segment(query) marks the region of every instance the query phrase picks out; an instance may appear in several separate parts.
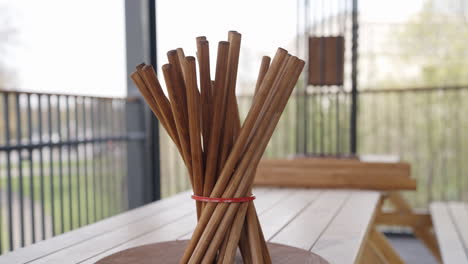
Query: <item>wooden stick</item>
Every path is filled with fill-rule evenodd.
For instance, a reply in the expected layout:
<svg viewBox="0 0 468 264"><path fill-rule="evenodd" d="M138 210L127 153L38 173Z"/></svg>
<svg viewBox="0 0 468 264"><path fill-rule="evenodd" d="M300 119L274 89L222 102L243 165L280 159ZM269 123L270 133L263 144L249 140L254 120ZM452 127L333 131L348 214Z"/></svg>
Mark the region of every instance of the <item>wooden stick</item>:
<svg viewBox="0 0 468 264"><path fill-rule="evenodd" d="M171 106L169 101L165 95L157 78L156 73L154 69L151 65L146 65L138 71L139 72L146 84L154 99L158 105L162 115L162 120L167 124L170 129L167 129L168 133L175 135L177 135L176 127L173 115L171 111ZM178 137L174 137L177 139L176 144L180 146L180 143Z"/></svg>
<svg viewBox="0 0 468 264"><path fill-rule="evenodd" d="M237 251L237 247L239 246L243 260L248 258L250 262L253 260L248 239L248 233L243 233L244 228L245 224L247 211L249 206L252 202L247 203L242 203L234 220L229 235L223 244L224 250L224 254L220 254L227 261L223 263L233 263L233 261ZM243 242L240 238L245 235L245 239ZM246 253L245 251L245 247L249 247ZM217 263L221 263L219 259ZM220 251L223 252L223 250ZM243 255L246 254L246 256Z"/></svg>
<svg viewBox="0 0 468 264"><path fill-rule="evenodd" d="M246 218L242 232L241 230L240 239L239 247L245 263L247 258L251 262L253 258L251 252L253 252L251 249L251 243L254 243L254 241L250 242L249 240L250 236L248 236L249 232L247 232L249 224ZM261 84L268 70L270 63L271 59L267 56L263 56L260 68L255 90L254 97L258 94ZM264 260L264 263L271 263L271 259L265 241L261 227L257 217L255 209L254 210L257 224L255 228L260 234L260 240L262 244L262 252ZM231 254L235 254L236 248L228 248L227 251ZM252 202L248 205L254 207L254 203ZM251 212L251 210L247 211L245 212ZM236 224L236 220L233 222ZM244 254L248 255L244 257ZM251 195L251 192L248 193Z"/></svg>
<svg viewBox="0 0 468 264"><path fill-rule="evenodd" d="M272 134L280 115L274 119L277 110L282 112L284 109L281 104L283 99L285 105L294 85L287 87L295 77L294 84L297 79L304 64L299 68L299 63L297 58L294 57L289 60L285 76L278 84L278 87L289 88L283 92L277 96L271 96L274 102L265 105L268 110L268 114L272 115L270 119L267 114L265 118L260 120L262 124L254 137L256 141L252 140L256 144L249 144L250 148L245 152L242 160L222 196L226 198L231 197L241 197L246 195L247 190L252 183L253 179L243 179L246 171L256 167L271 136L270 134L265 134L266 130L272 127L271 135ZM191 256L189 263L197 263L203 255L208 245L207 241L217 244L219 241L214 240L213 237L221 220L226 221L231 217L237 208L233 206L226 212L227 206L223 204L212 205L208 204L205 208L202 216L192 237L191 242L198 242ZM203 216L208 215L209 221L203 229L200 238L197 237L199 231L197 229L201 227L200 223L204 224ZM241 135L236 143L238 143L244 131L241 131ZM275 87L272 87L273 91L275 91ZM212 209L215 209L213 213ZM274 122L269 121L274 120Z"/></svg>
<svg viewBox="0 0 468 264"><path fill-rule="evenodd" d="M224 247L220 250L219 258L217 261L218 264L227 263L233 263L236 255L237 250L237 246L239 245L241 234L243 228L243 224L234 224L231 228L229 235L225 241L227 241L225 245L223 244ZM234 223L242 223L245 218L249 204L250 203L242 203L237 214L235 220L234 218Z"/></svg>
<svg viewBox="0 0 468 264"><path fill-rule="evenodd" d="M201 103L202 105L202 125L203 141L203 145L205 152L208 148L208 144L210 131L211 127L212 105L212 89L210 73L209 48L209 44L205 37L197 37L197 53L199 66L200 76Z"/></svg>
<svg viewBox="0 0 468 264"><path fill-rule="evenodd" d="M160 120L163 120L162 114L156 102L147 88L142 78L138 72L132 72L130 76L136 86L140 91L143 96L144 100L145 100L152 111L157 117L169 133L168 133L177 145L177 137L173 137L169 131L171 130L167 128L167 123Z"/></svg>
<svg viewBox="0 0 468 264"><path fill-rule="evenodd" d="M240 206L240 203L232 203L229 207L233 209L226 212L230 215L225 215L220 223L219 228L216 230L212 239L207 246L205 253L201 255L197 254L198 252L194 250L194 256L191 258L189 263L200 263L192 261L199 261L198 259L202 257L201 262L203 264L211 264L214 260L217 252L220 246L223 241L229 227L231 227L236 213Z"/></svg>
<svg viewBox="0 0 468 264"><path fill-rule="evenodd" d="M172 128L165 120L161 111L155 99L152 95L150 91L145 83L138 70L142 70L140 69L145 65L138 65L137 68L137 72L133 72L130 76L142 94L145 100L149 106L152 111L160 121L162 125L166 130L174 142L180 153L181 153L180 145L177 134L176 129Z"/></svg>
<svg viewBox="0 0 468 264"><path fill-rule="evenodd" d="M210 196L213 187L215 183L218 157L219 153L218 152L222 130L222 127L225 116L225 110L227 98L226 85L226 77L227 63L229 47L229 43L221 41L218 46L218 51L215 80L215 91L213 117L209 141L207 153L203 195L206 196Z"/></svg>
<svg viewBox="0 0 468 264"><path fill-rule="evenodd" d="M204 170L202 149L201 142L201 138L200 123L198 119L200 115L199 100L200 100L198 91L196 73L195 57L187 57L183 65L187 91L187 101L189 121L189 129L191 149L193 182L193 190L196 195L203 195L203 180ZM197 216L201 216L201 203L197 201Z"/></svg>
<svg viewBox="0 0 468 264"><path fill-rule="evenodd" d="M259 98L250 110L241 130L239 137L234 145L232 150L221 173L211 194L211 197L220 197L223 193L231 177L232 172L238 161L244 149L251 131L264 102L263 98L267 96L268 88L260 89ZM216 205L212 203L208 203L204 208L201 216L190 241L184 253L181 263L187 263L190 259L199 243L201 236L203 235L215 209ZM288 52L283 49L278 49L276 54L261 86L267 87L271 86ZM222 203L219 208L226 207ZM208 234L204 236L210 236Z"/></svg>
<svg viewBox="0 0 468 264"><path fill-rule="evenodd" d="M237 138L238 132L240 129L240 120L235 91L239 58L241 39L241 35L234 31L230 31L228 37L230 45L228 58L227 81L227 88L228 98L226 116L224 124L222 144L220 146L220 158L218 164L218 175L222 169L227 158L231 150L233 144L234 138Z"/></svg>
<svg viewBox="0 0 468 264"><path fill-rule="evenodd" d="M270 61L271 61L270 57L266 56L263 56L262 59L260 68L256 84L254 96L257 94L260 88L262 82L267 72L270 65Z"/></svg>
<svg viewBox="0 0 468 264"><path fill-rule="evenodd" d="M182 70L181 61L180 63L179 56L177 50L172 50L166 53L168 58L169 64L173 65L173 67L175 70L174 76L175 78L175 82L173 86L176 90L177 95L181 102L180 107L182 108L178 111L182 113L185 121L184 125L188 128L188 112L186 102L187 102L186 95L186 89L183 75ZM188 136L187 139L189 140ZM181 52L180 50L179 53ZM183 51L182 54L183 56Z"/></svg>
<svg viewBox="0 0 468 264"><path fill-rule="evenodd" d="M181 78L182 77L178 77L175 68L172 64L164 64L162 68L169 96L171 103L172 111L174 116L175 122L181 145L182 155L186 157L187 163L188 164L187 168L189 172L191 180L193 184L192 174L192 170L190 150L190 145L188 123L187 117L184 114L184 110L186 107L187 101L185 95L185 91L181 89L183 82Z"/></svg>
<svg viewBox="0 0 468 264"><path fill-rule="evenodd" d="M272 104L278 107L272 107L270 104L270 109L273 110L273 119L267 118L265 120L272 120L272 123L263 122L264 125L260 128L254 138L255 142L259 142L260 146L256 146L251 144L254 148L246 152L246 154L240 164L239 167L244 163L247 170L256 168L256 167L273 132L279 119L281 113L285 106L288 98L293 87L289 84L295 77L294 84L297 79L295 76L300 74L303 64L300 68L300 63L296 61L298 58L294 58L287 63L292 66L286 68L288 69L285 74L286 77L292 76L292 78L284 78L279 86L290 86L281 93L282 94L277 96ZM244 173L251 179L247 179L241 174L234 174L233 178L227 188L223 197L227 194L228 197L241 197L247 195L247 190L252 183L254 174ZM232 210L236 209L230 207L228 211L223 213L224 217L225 218L229 217ZM253 153L252 158L247 154L249 153ZM216 219L215 217L216 211L213 214L212 218ZM214 240L210 243L216 243ZM277 112L279 108L281 112ZM252 229L250 233L254 233ZM255 252L251 253L255 255Z"/></svg>
<svg viewBox="0 0 468 264"><path fill-rule="evenodd" d="M243 263L246 264L251 264L253 263L252 260L248 238L248 230L246 225L243 225L243 227L239 243L239 247L242 257Z"/></svg>
<svg viewBox="0 0 468 264"><path fill-rule="evenodd" d="M249 244L251 248L252 255L252 259L254 263L263 263L264 258L263 255L263 248L261 239L260 234L259 226L257 222L255 210L255 207L251 206L248 206L248 209L246 217L244 221L248 226L249 233L248 234L249 241L250 243ZM233 224L236 225L236 223Z"/></svg>

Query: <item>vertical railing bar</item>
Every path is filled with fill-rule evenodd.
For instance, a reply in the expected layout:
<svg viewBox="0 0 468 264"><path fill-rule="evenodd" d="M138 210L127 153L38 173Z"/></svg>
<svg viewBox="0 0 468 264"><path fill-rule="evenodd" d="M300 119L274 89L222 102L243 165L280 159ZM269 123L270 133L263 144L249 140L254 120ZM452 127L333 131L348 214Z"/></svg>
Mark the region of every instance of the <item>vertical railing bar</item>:
<svg viewBox="0 0 468 264"><path fill-rule="evenodd" d="M428 178L427 185L427 201L425 202L431 202L433 197L432 188L434 168L435 161L433 158L433 151L432 140L433 136L431 127L429 127L425 130L427 130L427 135L429 151L429 160L434 161L430 163L429 164ZM428 125L432 123L432 97L431 93L427 93L426 99L427 101L426 106L427 104L427 110L426 116Z"/></svg>
<svg viewBox="0 0 468 264"><path fill-rule="evenodd" d="M11 152L7 150L6 157L6 162L7 184L7 191L8 213L8 225L9 233L8 231L9 249L11 252L14 248L14 240L13 217L13 209L12 190L12 186L11 163ZM9 99L9 93L5 93L3 97L4 103L4 109L5 131L5 139L6 137L5 143L8 147L11 143L10 126Z"/></svg>
<svg viewBox="0 0 468 264"><path fill-rule="evenodd" d="M303 110L304 112L302 116L303 118L303 145L304 143L303 149L303 153L304 155L308 153L309 152L308 148L308 144L309 120L308 121L309 115L309 107L308 103L309 99L308 90L308 77L306 77L306 81L304 83L303 103ZM305 25L305 30L307 33L307 44L308 42L308 35L310 20L310 8L309 4L310 4L309 0L305 0L304 17L305 22L306 26ZM313 121L309 121L312 123L312 132L314 128L314 126ZM311 108L313 108L313 105L311 105ZM312 119L313 117L313 112L312 114Z"/></svg>
<svg viewBox="0 0 468 264"><path fill-rule="evenodd" d="M358 47L359 15L358 0L352 0L352 28L351 65L352 69L351 70L351 100L350 123L350 149L352 154L357 154L357 126L358 104Z"/></svg>
<svg viewBox="0 0 468 264"><path fill-rule="evenodd" d="M110 153L110 156L112 161L110 167L111 165L111 176L110 180L112 188L111 189L113 196L112 203L113 201L113 214L117 214L119 211L117 202L118 194L117 188L118 184L117 169L116 170L117 164L118 162L116 157L117 147L118 142L113 142L112 144L112 148L113 148ZM110 109L110 117L109 117L111 132L110 130L111 135L116 136L120 136L116 131L116 119L117 115L115 114L116 104L118 103L117 100L112 100L110 103L111 108Z"/></svg>
<svg viewBox="0 0 468 264"><path fill-rule="evenodd" d="M104 184L107 201L107 206L108 210L107 215L108 216L112 215L113 211L112 202L111 196L113 195L111 191L111 185L112 177L110 168L111 164L111 159L110 154L112 150L111 149L113 141L105 141L105 160L104 179L105 184ZM110 125L111 114L112 116L111 109L109 108L111 101L107 99L104 103L104 109L103 114L105 119L104 124L104 137L110 136L111 132Z"/></svg>
<svg viewBox="0 0 468 264"><path fill-rule="evenodd" d="M462 90L456 90L456 93L454 90L455 98L455 120L456 124L455 133L455 137L454 144L455 142L456 163L455 167L456 183L459 189L457 199L461 201L463 200L463 191L462 170L462 166L461 161L463 161L463 156L461 151L462 143L460 139L461 134L460 131L461 123L460 116L460 112L462 108L461 106Z"/></svg>
<svg viewBox="0 0 468 264"><path fill-rule="evenodd" d="M441 130L442 138L442 145L443 151L441 151L442 155L441 160L442 164L441 165L441 173L440 178L442 178L442 196L444 200L448 200L447 193L447 188L449 184L449 178L450 176L448 172L448 168L447 164L448 162L447 147L448 143L447 137L448 139L447 131L449 127L449 119L446 115L448 110L446 107L445 103L448 96L446 95L449 94L442 89L437 92L440 96L440 107L437 108L441 109L440 111L441 124L442 132Z"/></svg>
<svg viewBox="0 0 468 264"><path fill-rule="evenodd" d="M120 212L124 210L123 205L123 200L125 196L123 190L122 186L123 166L123 158L122 149L124 149L124 142L118 142L118 150L120 150L116 153L117 161L117 173L118 177L117 184L117 192L120 194L118 198L119 213ZM123 122L122 117L120 112L122 108L122 102L120 99L117 103L116 115L117 125L116 130L119 136L123 136L122 129L122 124Z"/></svg>
<svg viewBox="0 0 468 264"><path fill-rule="evenodd" d="M336 110L336 117L335 115L336 121L336 125L335 123L336 129L336 135L335 133L336 140L335 138L336 143L336 147L335 151L337 155L339 155L341 150L340 145L340 132L341 128L340 115L339 110L340 112L340 97L341 89L338 89L335 96L336 103L336 107L335 112Z"/></svg>
<svg viewBox="0 0 468 264"><path fill-rule="evenodd" d="M320 129L319 127L320 135L319 139L320 143L320 154L321 156L324 152L324 119L323 100L323 90L322 92L323 87L319 88L321 89L319 95L319 115L320 119L319 123Z"/></svg>
<svg viewBox="0 0 468 264"><path fill-rule="evenodd" d="M384 103L385 107L384 106L385 112L385 116L386 122L390 127L391 125L391 119L392 113L391 108L391 104L388 102L390 98L383 98ZM385 151L386 153L390 153L391 152L390 145L391 137L390 133L390 129L385 129L385 139L386 137L385 144ZM384 97L388 97L388 94L390 93L386 93L385 92Z"/></svg>
<svg viewBox="0 0 468 264"><path fill-rule="evenodd" d="M112 197L113 195L111 191L112 190L111 185L112 180L112 176L110 167L112 166L111 161L112 163L111 156L111 149L113 142L108 140L105 145L105 159L106 163L104 177L105 182L104 187L106 188L107 204L108 212L107 216L111 216L113 212L112 201ZM112 101L106 100L104 106L104 115L105 119L104 134L106 136L110 136L111 134L110 128L111 110L109 107Z"/></svg>
<svg viewBox="0 0 468 264"><path fill-rule="evenodd" d="M129 204L128 199L128 188L126 188L126 184L128 175L127 170L127 152L125 151L121 151L121 160L120 164L121 168L121 178L120 187L123 192L122 201L121 199L122 205L122 209L126 210L129 206L127 205ZM123 100L120 112L120 121L121 119L120 133L123 134L127 135L126 124L127 101ZM122 150L126 149L127 147L128 141L124 143L122 143L126 145L122 145Z"/></svg>
<svg viewBox="0 0 468 264"><path fill-rule="evenodd" d="M45 230L46 232L45 217L45 204L44 181L44 166L43 161L44 163L43 156L43 147L39 148L39 166L40 188L41 210L41 239L44 240L46 235ZM38 112L37 110L38 116L38 140L39 144L43 144L43 133L42 128L43 130L42 121L43 121L42 116L42 98L43 98L39 93L38 96L38 106L37 104Z"/></svg>
<svg viewBox="0 0 468 264"><path fill-rule="evenodd" d="M327 135L329 143L328 150L327 149L328 154L334 153L333 152L333 118L332 120L333 112L333 108L332 91L329 90L328 93L327 97L329 102L328 107L328 115L329 121Z"/></svg>
<svg viewBox="0 0 468 264"><path fill-rule="evenodd" d="M105 195L103 191L103 165L104 167L103 160L103 142L99 142L101 143L99 143L98 142L99 150L98 156L99 154L98 163L98 170L99 174L98 178L99 182L100 206L100 217L101 219L105 217L104 210L104 201ZM102 104L101 100L97 99L98 116L97 129L97 135L102 138L102 121L103 123L102 116L103 108L101 104Z"/></svg>
<svg viewBox="0 0 468 264"><path fill-rule="evenodd" d="M72 188L73 184L72 170L71 157L72 147L69 143L68 145L67 152L67 159L68 187L69 195L68 193L69 202L68 200L69 208L69 230L73 230L73 192ZM70 98L69 96L65 96L65 100L66 108L65 106L66 116L66 121L67 141L71 141L70 117L70 104L69 102Z"/></svg>
<svg viewBox="0 0 468 264"><path fill-rule="evenodd" d="M51 228L52 236L55 236L56 232L55 231L55 198L54 194L55 190L54 178L53 153L54 150L51 143L53 142L52 139L53 135L52 124L52 111L51 96L47 94L48 116L48 140L50 145L49 146L49 174L50 180L49 178L50 183L51 217Z"/></svg>
<svg viewBox="0 0 468 264"><path fill-rule="evenodd" d="M371 111L372 115L373 137L375 144L373 144L374 153L377 153L377 146L379 146L380 145L376 143L379 141L375 140L379 135L380 131L378 130L377 121L377 115L378 113L377 108L378 110L377 103L377 99L379 95L380 94L375 94L369 93L370 101L371 101L373 106ZM376 97L374 98L371 97Z"/></svg>
<svg viewBox="0 0 468 264"><path fill-rule="evenodd" d="M22 162L22 151L18 149L17 155L18 153L18 173L19 181L20 203L20 214L21 242L21 246L24 247L25 245L24 218L24 193L23 189L24 185L23 179ZM21 122L20 99L20 94L15 94L16 110L16 128L17 144L21 146L22 138L22 127Z"/></svg>
<svg viewBox="0 0 468 264"><path fill-rule="evenodd" d="M96 186L96 156L95 158L96 149L94 141L91 144L91 148L92 154L91 158L92 166L93 189L93 211L94 209L93 221L97 221L97 200L96 193L97 195ZM96 117L94 104L95 106L95 101L94 99L90 99L90 106L91 132L91 138L94 139L95 137L95 119Z"/></svg>
<svg viewBox="0 0 468 264"><path fill-rule="evenodd" d="M79 147L80 149L80 144L75 145L76 151L76 166L77 196L77 209L78 227L81 227L81 195L80 176L81 178L80 171L80 154ZM78 142L79 138L79 127L78 100L78 96L77 96L75 97L74 98L75 102L74 106L75 122L75 138Z"/></svg>
<svg viewBox="0 0 468 264"><path fill-rule="evenodd" d="M310 131L311 132L312 146L312 150L311 152L315 154L316 153L318 148L316 142L316 138L318 134L316 130L317 126L316 121L316 109L318 104L317 103L317 94L312 94L310 98L310 100L311 106L310 104L311 112L310 116L311 118L310 122L312 126L312 127Z"/></svg>
<svg viewBox="0 0 468 264"><path fill-rule="evenodd" d="M105 196L106 196L103 191L103 168L104 164L103 159L103 149L104 143L99 141L98 146L99 150L98 155L99 155L98 162L98 180L100 200L100 217L101 219L105 217L105 216L104 207L105 209L104 202ZM98 115L97 130L97 136L101 139L103 135L102 130L103 125L102 122L104 121L102 117L103 106L102 105L102 101L98 99L97 102Z"/></svg>
<svg viewBox="0 0 468 264"><path fill-rule="evenodd" d="M88 156L87 154L89 145L86 142L84 145L84 151L83 155L84 161L84 168L85 190L85 202L86 220L86 224L90 224L89 211L89 194L88 173L88 168L87 164L88 160ZM88 102L86 97L83 97L82 106L82 123L83 135L83 139L87 139L87 124L86 113L87 115L86 106L87 102Z"/></svg>
<svg viewBox="0 0 468 264"><path fill-rule="evenodd" d="M33 165L34 167L33 160L33 153L32 149L28 149L29 161L29 169L30 183L29 181L30 193L31 227L31 233L32 243L36 243L35 224L35 205L34 198L35 200L34 187L34 174L33 169L34 171ZM27 120L28 134L28 138L29 144L32 144L32 122L31 99L31 94L27 94Z"/></svg>
<svg viewBox="0 0 468 264"><path fill-rule="evenodd" d="M63 172L63 159L62 155L63 151L63 146L59 146L58 148L59 164L59 179L60 201L60 207L61 229L60 228L61 233L65 233L64 203L64 199ZM61 113L61 96L57 96L57 119L58 137L58 141L62 143L62 129L61 118L62 120Z"/></svg>

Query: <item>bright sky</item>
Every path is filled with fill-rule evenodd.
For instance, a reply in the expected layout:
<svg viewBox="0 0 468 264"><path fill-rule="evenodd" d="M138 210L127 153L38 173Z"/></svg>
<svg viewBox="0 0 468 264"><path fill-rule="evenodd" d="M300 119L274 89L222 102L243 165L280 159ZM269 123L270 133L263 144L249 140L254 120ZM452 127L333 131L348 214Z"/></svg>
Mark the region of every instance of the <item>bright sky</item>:
<svg viewBox="0 0 468 264"><path fill-rule="evenodd" d="M124 0L0 0L0 4L5 3L10 7L18 32L16 47L9 59L8 63L17 73L17 88L30 91L47 91L115 96L122 96L126 94ZM227 31L236 30L243 34L239 75L246 79L250 79L256 76L261 55L272 55L279 46L293 51L296 28L296 1L286 0L239 0L235 1L219 0L163 0L157 2L158 32L158 55L161 64L166 62L165 54L168 50L182 46L188 55L194 55L195 36L206 35L211 45L211 57L215 57L216 43L227 38ZM423 0L397 0L391 1L359 0L363 18L367 21L398 22L403 21L420 8Z"/></svg>

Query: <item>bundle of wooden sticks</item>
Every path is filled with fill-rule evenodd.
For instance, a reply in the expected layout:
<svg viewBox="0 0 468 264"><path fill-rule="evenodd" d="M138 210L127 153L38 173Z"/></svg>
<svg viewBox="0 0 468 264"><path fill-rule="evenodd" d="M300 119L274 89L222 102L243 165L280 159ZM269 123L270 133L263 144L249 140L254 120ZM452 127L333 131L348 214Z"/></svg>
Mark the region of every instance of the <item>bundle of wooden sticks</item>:
<svg viewBox="0 0 468 264"><path fill-rule="evenodd" d="M231 30L228 35L228 41L218 42L217 58L214 82L210 75L209 43L205 37L196 37L199 80L196 71L196 58L185 55L182 49L172 50L167 53L169 63L161 66L167 88L169 100L165 95L152 66L143 64L137 66L131 77L141 92L151 109L176 145L187 167L195 196L201 198L196 202L198 223L180 263L234 263L238 246L244 263L272 263L253 202L231 202L227 199L215 202L209 198L252 198L252 188L255 171L304 66L304 62L279 47L270 65L270 57L263 57L255 89L255 96L245 121L241 125L235 91L241 40L241 34Z"/></svg>

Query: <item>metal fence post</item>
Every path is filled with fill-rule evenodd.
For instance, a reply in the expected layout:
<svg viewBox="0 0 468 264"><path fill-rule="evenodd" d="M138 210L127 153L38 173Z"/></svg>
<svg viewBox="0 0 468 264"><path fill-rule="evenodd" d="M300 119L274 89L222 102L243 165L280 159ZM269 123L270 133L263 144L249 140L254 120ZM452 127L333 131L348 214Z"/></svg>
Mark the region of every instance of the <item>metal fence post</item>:
<svg viewBox="0 0 468 264"><path fill-rule="evenodd" d="M159 143L158 124L149 109L145 105L134 102L128 104L126 117L127 121L127 130L129 134L145 132L146 138L144 141L136 142L129 142L127 148L128 191L129 209L137 207L160 198L159 151ZM125 5L127 76L134 71L136 65L142 62L152 63L155 67L156 59L156 45L155 4L154 0L126 0ZM127 77L127 87L128 97L136 97L142 100L141 96L131 79Z"/></svg>
<svg viewBox="0 0 468 264"><path fill-rule="evenodd" d="M357 71L358 69L358 36L359 32L358 11L358 0L352 0L352 74L351 106L350 127L350 146L352 155L357 153L357 129L358 95Z"/></svg>

